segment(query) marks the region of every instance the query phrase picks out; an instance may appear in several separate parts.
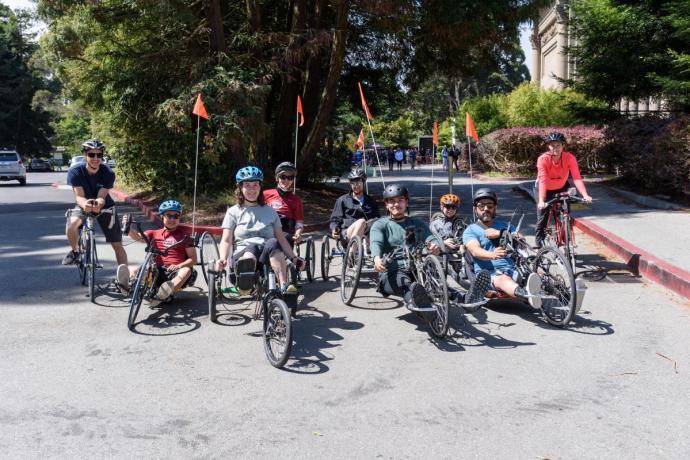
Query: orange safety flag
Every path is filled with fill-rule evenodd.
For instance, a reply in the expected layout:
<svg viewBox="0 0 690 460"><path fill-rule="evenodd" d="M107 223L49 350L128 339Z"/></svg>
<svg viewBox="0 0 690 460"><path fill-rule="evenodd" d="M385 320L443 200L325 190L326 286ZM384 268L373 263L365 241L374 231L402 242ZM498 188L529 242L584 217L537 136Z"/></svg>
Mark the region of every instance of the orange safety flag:
<svg viewBox="0 0 690 460"><path fill-rule="evenodd" d="M433 133L433 144L437 146L438 146L438 126L437 121L434 122Z"/></svg>
<svg viewBox="0 0 690 460"><path fill-rule="evenodd" d="M300 127L304 125L304 120L305 122L301 98L298 94L297 99L297 112L299 115L299 125Z"/></svg>
<svg viewBox="0 0 690 460"><path fill-rule="evenodd" d="M466 136L469 138L473 138L476 142L480 142L472 119L469 113L470 112L466 112Z"/></svg>
<svg viewBox="0 0 690 460"><path fill-rule="evenodd" d="M210 119L201 98L201 94L198 94L193 110L193 114L205 119L206 120Z"/></svg>
<svg viewBox="0 0 690 460"><path fill-rule="evenodd" d="M364 148L364 143L365 139L363 129L361 129L359 135L357 142L357 146L358 145L360 150L363 150Z"/></svg>
<svg viewBox="0 0 690 460"><path fill-rule="evenodd" d="M358 82L358 85L361 98L361 102L362 106L365 111L368 120L374 119L373 118L370 112L364 96L362 87L360 82Z"/></svg>

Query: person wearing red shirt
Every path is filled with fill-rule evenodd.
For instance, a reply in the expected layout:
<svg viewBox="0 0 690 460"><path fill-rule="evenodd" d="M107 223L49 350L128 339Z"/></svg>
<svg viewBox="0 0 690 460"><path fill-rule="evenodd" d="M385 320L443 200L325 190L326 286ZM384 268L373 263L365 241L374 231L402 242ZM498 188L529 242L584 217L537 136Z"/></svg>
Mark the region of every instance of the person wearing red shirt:
<svg viewBox="0 0 690 460"><path fill-rule="evenodd" d="M576 188L586 202L591 203L592 199L588 194L580 173L577 161L571 153L564 151L565 137L562 133L554 132L548 135L546 139L549 150L538 157L537 163L538 175L537 181L538 189L538 200L537 204L538 212L535 235L536 245L540 247L543 245L550 207L545 204L558 193L568 191L568 179L571 174Z"/></svg>
<svg viewBox="0 0 690 460"><path fill-rule="evenodd" d="M151 301L151 306L155 306L169 298L174 292L185 287L192 277L193 268L197 261L193 240L179 226L180 218L182 211L182 205L176 200L166 200L159 205L159 215L163 222L163 228L155 230L148 230L144 232L146 239L134 228L130 228L129 235L133 240L145 243L147 239L154 242L157 249L164 250L182 241L186 241L172 248L166 256L157 256L156 262L157 268L163 268L159 272L159 278L154 281L160 285L155 296ZM125 265L119 265L118 270L118 282L123 290L128 291L130 280L136 277L138 268L130 269ZM126 215L123 219L123 225L127 224Z"/></svg>
<svg viewBox="0 0 690 460"><path fill-rule="evenodd" d="M301 199L293 193L292 189L296 176L297 171L295 165L290 162L283 162L278 165L275 170L275 175L277 182L277 187L274 189L263 190L263 194L265 204L273 208L277 213L281 221L282 230L290 236L295 244L299 243L303 230L304 215L303 206Z"/></svg>

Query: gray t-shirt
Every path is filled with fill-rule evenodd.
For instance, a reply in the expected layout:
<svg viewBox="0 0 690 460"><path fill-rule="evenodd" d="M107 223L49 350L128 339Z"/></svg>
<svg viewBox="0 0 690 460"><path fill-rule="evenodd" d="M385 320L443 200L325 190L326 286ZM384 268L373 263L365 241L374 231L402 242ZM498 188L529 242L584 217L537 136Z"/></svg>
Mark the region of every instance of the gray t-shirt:
<svg viewBox="0 0 690 460"><path fill-rule="evenodd" d="M277 233L282 231L280 219L275 210L269 206L253 206L247 207L236 205L228 208L222 224L222 229L230 229L233 233L233 237L235 249L235 253L243 249L252 244L264 244L267 239L274 238Z"/></svg>

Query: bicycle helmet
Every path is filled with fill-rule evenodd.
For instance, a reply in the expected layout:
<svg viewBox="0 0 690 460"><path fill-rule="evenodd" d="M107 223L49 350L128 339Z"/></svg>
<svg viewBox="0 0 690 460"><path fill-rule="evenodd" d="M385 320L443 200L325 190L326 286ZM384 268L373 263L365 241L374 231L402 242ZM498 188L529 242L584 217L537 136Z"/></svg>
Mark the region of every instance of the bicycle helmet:
<svg viewBox="0 0 690 460"><path fill-rule="evenodd" d="M560 142L564 143L566 142L566 138L565 137L562 133L558 132L552 132L546 137L546 141L547 143L554 142Z"/></svg>
<svg viewBox="0 0 690 460"><path fill-rule="evenodd" d="M258 167L254 166L246 166L238 170L235 177L237 183L239 184L245 181L258 181L263 182L264 178L263 172Z"/></svg>
<svg viewBox="0 0 690 460"><path fill-rule="evenodd" d="M89 150L100 150L101 152L105 152L105 145L98 139L93 138L95 139L90 139L84 142L81 146L81 152L83 153Z"/></svg>
<svg viewBox="0 0 690 460"><path fill-rule="evenodd" d="M163 213L171 211L175 212L182 213L183 207L179 201L170 199L172 200L167 200L162 202L159 206L159 210L158 211L160 215L165 214Z"/></svg>
<svg viewBox="0 0 690 460"><path fill-rule="evenodd" d="M361 168L356 168L352 170L351 170L349 174L348 175L348 180L350 181L359 179L364 180L366 180L367 176L365 171Z"/></svg>
<svg viewBox="0 0 690 460"><path fill-rule="evenodd" d="M408 191L405 187L400 184L390 184L384 189L383 196L384 200L390 198L398 197L399 196L403 196L407 199L409 199L409 195Z"/></svg>
<svg viewBox="0 0 690 460"><path fill-rule="evenodd" d="M293 163L289 162L282 162L276 167L275 171L275 175L276 177L282 172L290 172L296 174L297 172L296 166Z"/></svg>
<svg viewBox="0 0 690 460"><path fill-rule="evenodd" d="M477 202L483 199L488 199L492 200L497 205L498 199L496 193L492 190L488 188L479 188L474 194L473 199L473 203L475 206Z"/></svg>
<svg viewBox="0 0 690 460"><path fill-rule="evenodd" d="M458 206L460 202L460 198L457 195L453 194L444 194L440 199L440 204L443 205L453 205Z"/></svg>

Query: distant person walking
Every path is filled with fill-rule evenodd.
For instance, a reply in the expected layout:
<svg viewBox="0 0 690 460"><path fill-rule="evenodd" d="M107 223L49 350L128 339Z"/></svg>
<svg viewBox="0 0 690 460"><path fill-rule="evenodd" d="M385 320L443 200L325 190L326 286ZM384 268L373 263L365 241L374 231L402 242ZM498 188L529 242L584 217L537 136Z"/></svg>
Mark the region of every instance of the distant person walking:
<svg viewBox="0 0 690 460"><path fill-rule="evenodd" d="M441 155L443 166L443 170L446 171L448 170L448 151L445 146L442 149Z"/></svg>
<svg viewBox="0 0 690 460"><path fill-rule="evenodd" d="M413 170L415 169L417 154L416 150L414 148L409 151L409 158L411 169Z"/></svg>
<svg viewBox="0 0 690 460"><path fill-rule="evenodd" d="M402 170L402 165L404 157L404 153L403 153L402 149L398 148L398 149L395 153L395 158L397 165L398 172Z"/></svg>
<svg viewBox="0 0 690 460"><path fill-rule="evenodd" d="M389 171L393 171L393 167L395 159L395 154L392 149L387 152L387 160L389 168Z"/></svg>

